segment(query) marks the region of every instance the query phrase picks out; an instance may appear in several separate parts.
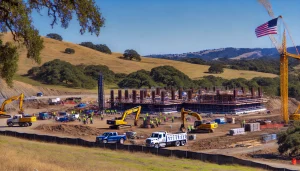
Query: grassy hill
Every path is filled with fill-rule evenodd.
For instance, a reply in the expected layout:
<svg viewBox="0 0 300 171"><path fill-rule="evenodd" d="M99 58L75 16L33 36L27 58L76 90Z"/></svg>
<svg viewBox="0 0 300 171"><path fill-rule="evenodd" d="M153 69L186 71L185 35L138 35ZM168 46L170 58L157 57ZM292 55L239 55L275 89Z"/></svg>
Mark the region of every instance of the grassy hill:
<svg viewBox="0 0 300 171"><path fill-rule="evenodd" d="M73 64L99 64L106 65L112 70L117 73L130 73L141 69L150 70L154 67L165 65L169 65L173 66L186 74L193 79L198 79L206 75L211 75L207 73L209 66L203 65L192 64L183 62L161 59L147 58L142 57L142 61L141 62L125 60L118 58L123 55L120 53L114 53L111 55L106 54L84 47L73 43L54 40L48 38L44 38L44 44L45 48L43 49L41 54L43 63L58 58L69 62ZM256 72L252 71L244 71L225 69L224 73L215 75L228 79L242 77L248 79L259 76L264 77L276 77L276 75L272 74ZM38 66L31 60L26 58L26 50L24 47L20 49L20 54L19 69L17 73L20 75L26 74L28 70L34 66ZM73 48L76 52L72 55L63 53L66 48ZM11 41L13 37L9 34L5 34L3 38L5 42L6 41Z"/></svg>
<svg viewBox="0 0 300 171"><path fill-rule="evenodd" d="M134 153L106 150L95 148L88 148L72 146L54 144L37 142L24 140L10 137L0 136L0 149L2 153L0 163L0 170L14 170L31 171L35 170L52 171L82 171L86 170L90 171L107 170L129 170L133 171L148 170L160 171L165 170L198 170L207 171L211 170L218 171L243 171L260 170L260 169L241 166L221 165L206 163L200 161L168 157L161 157L149 154L139 153Z"/></svg>

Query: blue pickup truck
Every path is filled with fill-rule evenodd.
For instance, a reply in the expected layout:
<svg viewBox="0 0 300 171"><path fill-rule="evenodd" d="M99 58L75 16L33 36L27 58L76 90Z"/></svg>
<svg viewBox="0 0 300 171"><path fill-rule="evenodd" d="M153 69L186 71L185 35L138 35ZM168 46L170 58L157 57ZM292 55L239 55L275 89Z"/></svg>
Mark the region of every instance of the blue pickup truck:
<svg viewBox="0 0 300 171"><path fill-rule="evenodd" d="M118 143L122 144L124 143L126 139L126 135L118 135L118 133L116 132L107 132L103 133L101 136L97 136L96 139L96 143Z"/></svg>

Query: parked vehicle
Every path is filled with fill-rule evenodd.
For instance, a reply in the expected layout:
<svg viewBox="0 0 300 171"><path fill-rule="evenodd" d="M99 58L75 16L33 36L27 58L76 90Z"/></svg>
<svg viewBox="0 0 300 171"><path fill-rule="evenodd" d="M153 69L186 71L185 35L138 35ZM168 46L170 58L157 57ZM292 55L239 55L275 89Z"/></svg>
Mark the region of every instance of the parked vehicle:
<svg viewBox="0 0 300 171"><path fill-rule="evenodd" d="M146 141L146 146L149 147L153 147L157 148L169 146L184 146L187 142L187 133L182 133L170 134L166 132L162 131L160 132L153 132L151 136L152 137L147 138Z"/></svg>
<svg viewBox="0 0 300 171"><path fill-rule="evenodd" d="M7 124L10 128L11 127L15 125L18 125L23 127L32 126L32 123L36 121L36 117L30 116L24 116L20 114L16 115L14 115L13 118L7 119Z"/></svg>
<svg viewBox="0 0 300 171"><path fill-rule="evenodd" d="M88 106L84 103L81 103L77 105L73 108L78 108L78 109L87 107Z"/></svg>
<svg viewBox="0 0 300 171"><path fill-rule="evenodd" d="M39 114L38 119L41 120L51 119L52 117L49 113L45 112L39 112Z"/></svg>
<svg viewBox="0 0 300 171"><path fill-rule="evenodd" d="M60 98L50 98L48 101L49 105L56 105L61 103L61 102Z"/></svg>
<svg viewBox="0 0 300 171"><path fill-rule="evenodd" d="M103 133L101 136L97 136L96 138L96 142L99 143L118 143L123 144L126 140L126 135L118 135L118 133L116 132L107 132Z"/></svg>
<svg viewBox="0 0 300 171"><path fill-rule="evenodd" d="M62 117L58 117L57 116L56 121L63 122L69 122L70 120L68 116L64 116Z"/></svg>
<svg viewBox="0 0 300 171"><path fill-rule="evenodd" d="M37 97L42 97L43 95L42 91L41 93L40 91L38 94L37 92Z"/></svg>

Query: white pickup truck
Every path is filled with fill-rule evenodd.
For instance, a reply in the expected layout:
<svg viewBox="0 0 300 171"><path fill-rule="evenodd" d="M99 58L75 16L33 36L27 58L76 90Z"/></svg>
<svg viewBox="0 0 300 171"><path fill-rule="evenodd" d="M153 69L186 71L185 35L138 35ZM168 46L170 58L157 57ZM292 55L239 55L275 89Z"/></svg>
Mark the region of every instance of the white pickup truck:
<svg viewBox="0 0 300 171"><path fill-rule="evenodd" d="M146 141L146 146L149 147L153 147L157 148L169 146L184 146L187 142L187 133L182 133L172 134L162 131L160 132L153 132L151 136L152 137L147 138Z"/></svg>

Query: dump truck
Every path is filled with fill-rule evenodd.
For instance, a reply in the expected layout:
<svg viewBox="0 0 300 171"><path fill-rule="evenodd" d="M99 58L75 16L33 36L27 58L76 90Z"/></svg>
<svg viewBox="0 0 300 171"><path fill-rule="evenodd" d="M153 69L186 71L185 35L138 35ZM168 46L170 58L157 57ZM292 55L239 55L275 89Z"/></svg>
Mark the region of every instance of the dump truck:
<svg viewBox="0 0 300 171"><path fill-rule="evenodd" d="M137 106L137 107L132 108L125 111L124 112L122 116L121 117L117 117L113 120L107 120L107 124L110 125L109 129L120 129L125 128L132 127L132 125L129 125L125 120L128 115L134 113L136 113L134 122L134 126L137 126L138 125L138 121L141 110L141 106Z"/></svg>
<svg viewBox="0 0 300 171"><path fill-rule="evenodd" d="M164 131L159 131L161 132L153 132L150 137L146 139L146 146L148 147L152 147L157 148L169 146L184 146L187 142L187 133L181 133L171 134Z"/></svg>
<svg viewBox="0 0 300 171"><path fill-rule="evenodd" d="M101 136L97 136L96 139L96 143L118 143L123 144L126 140L126 135L118 135L118 133L116 132L107 132L103 133Z"/></svg>
<svg viewBox="0 0 300 171"><path fill-rule="evenodd" d="M207 122L202 119L201 115L197 113L190 110L184 110L184 108L181 109L181 114L182 124L180 128L180 131L185 132L186 128L185 127L186 123L185 125L186 119L186 115L189 115L197 118L197 119L194 123L194 129L191 130L192 133L205 133L205 132L209 133L213 133L214 131L218 126L218 124L214 122Z"/></svg>
<svg viewBox="0 0 300 171"><path fill-rule="evenodd" d="M32 126L32 123L36 121L36 117L32 116L28 116L19 114L18 115L14 115L13 118L8 119L7 121L7 125L10 127L15 126L13 125L18 125L22 127L25 127Z"/></svg>

